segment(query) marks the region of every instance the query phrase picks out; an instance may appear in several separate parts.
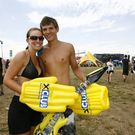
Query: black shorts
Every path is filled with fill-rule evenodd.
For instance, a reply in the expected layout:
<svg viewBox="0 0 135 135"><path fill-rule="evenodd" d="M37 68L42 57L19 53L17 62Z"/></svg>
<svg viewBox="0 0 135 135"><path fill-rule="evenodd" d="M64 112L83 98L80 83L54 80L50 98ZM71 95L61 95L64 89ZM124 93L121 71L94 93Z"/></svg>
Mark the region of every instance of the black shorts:
<svg viewBox="0 0 135 135"><path fill-rule="evenodd" d="M13 134L20 134L25 133L29 131L30 131L31 127L31 126L35 126L39 124L41 121L41 113L33 110L25 104L24 104L19 101L19 97L18 96L14 96L10 105L9 111L8 114L8 118L9 134L15 135Z"/></svg>
<svg viewBox="0 0 135 135"><path fill-rule="evenodd" d="M114 72L115 71L111 70L106 72L109 74L112 72L113 74Z"/></svg>
<svg viewBox="0 0 135 135"><path fill-rule="evenodd" d="M2 71L0 71L0 84L3 84L3 80Z"/></svg>
<svg viewBox="0 0 135 135"><path fill-rule="evenodd" d="M129 74L129 70L127 69L123 69L123 75L128 75Z"/></svg>

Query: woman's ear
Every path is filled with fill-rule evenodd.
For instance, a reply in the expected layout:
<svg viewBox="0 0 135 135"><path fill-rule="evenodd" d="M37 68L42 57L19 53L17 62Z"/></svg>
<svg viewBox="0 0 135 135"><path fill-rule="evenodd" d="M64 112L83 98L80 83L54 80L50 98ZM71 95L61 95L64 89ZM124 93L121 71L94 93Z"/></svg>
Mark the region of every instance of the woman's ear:
<svg viewBox="0 0 135 135"><path fill-rule="evenodd" d="M29 39L26 39L27 44L29 41Z"/></svg>

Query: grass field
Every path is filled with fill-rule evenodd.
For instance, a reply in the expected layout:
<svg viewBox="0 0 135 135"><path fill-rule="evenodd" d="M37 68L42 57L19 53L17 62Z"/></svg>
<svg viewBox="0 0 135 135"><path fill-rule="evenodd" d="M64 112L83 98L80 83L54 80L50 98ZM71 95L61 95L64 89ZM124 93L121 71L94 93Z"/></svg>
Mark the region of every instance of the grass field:
<svg viewBox="0 0 135 135"><path fill-rule="evenodd" d="M110 85L107 81L107 73L106 73L101 77L97 83L97 84L105 86L108 88L109 95L110 107L108 110L104 111L97 115L93 116L77 115L76 113L76 124L77 130L76 135L135 135L135 73L132 79L130 74L129 74L127 82L123 82L122 73L122 69L120 68L115 68L114 73L112 77L112 81ZM6 107L9 107L11 101L14 94L15 93L5 86L4 87L5 94L4 96L0 96L0 135L9 135L8 133L7 118L8 110L6 110ZM71 85L76 87L77 88L81 82L72 72L70 69ZM81 68L85 75L97 69L97 67L81 67Z"/></svg>

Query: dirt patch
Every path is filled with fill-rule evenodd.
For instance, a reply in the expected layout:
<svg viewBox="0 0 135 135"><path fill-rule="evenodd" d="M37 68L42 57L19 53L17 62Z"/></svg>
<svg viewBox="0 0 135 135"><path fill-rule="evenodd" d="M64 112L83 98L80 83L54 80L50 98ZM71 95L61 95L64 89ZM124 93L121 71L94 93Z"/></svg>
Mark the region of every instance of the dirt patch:
<svg viewBox="0 0 135 135"><path fill-rule="evenodd" d="M107 75L105 72L104 74L97 83L97 84L105 86L108 88L109 95L110 107L109 109L97 115L93 116L76 115L76 124L77 130L76 135L135 135L135 74L133 78L129 78L132 76L129 74L127 82L123 82L122 73L122 69L120 68L116 68L114 73L112 77L112 81L110 85L107 81ZM8 130L7 122L8 110L5 108L9 107L11 101L14 94L14 92L5 86L4 87L5 96L0 96L0 135L9 135ZM81 82L72 72L70 69L71 85L76 87L77 88ZM85 75L97 69L96 67L81 67L81 68Z"/></svg>

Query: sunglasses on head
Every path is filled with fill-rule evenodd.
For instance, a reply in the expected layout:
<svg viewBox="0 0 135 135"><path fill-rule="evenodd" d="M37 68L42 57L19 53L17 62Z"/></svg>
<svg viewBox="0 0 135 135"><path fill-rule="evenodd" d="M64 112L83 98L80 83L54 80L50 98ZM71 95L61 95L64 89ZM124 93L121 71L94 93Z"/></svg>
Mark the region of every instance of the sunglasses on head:
<svg viewBox="0 0 135 135"><path fill-rule="evenodd" d="M38 36L31 36L27 39L35 40L40 39L38 40L43 41L44 39L44 37L42 36L36 37Z"/></svg>

